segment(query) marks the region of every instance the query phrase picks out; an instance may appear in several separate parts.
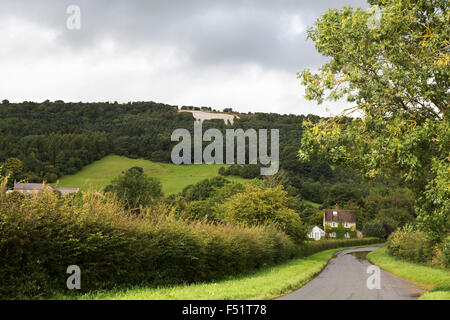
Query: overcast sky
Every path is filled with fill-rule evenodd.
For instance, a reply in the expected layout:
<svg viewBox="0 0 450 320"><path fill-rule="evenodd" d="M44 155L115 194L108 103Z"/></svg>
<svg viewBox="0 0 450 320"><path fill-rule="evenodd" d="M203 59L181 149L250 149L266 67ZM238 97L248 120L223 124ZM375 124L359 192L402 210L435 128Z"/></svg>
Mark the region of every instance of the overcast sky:
<svg viewBox="0 0 450 320"><path fill-rule="evenodd" d="M154 101L177 105L211 106L218 109L229 107L242 112L253 111L324 115L335 114L346 106L344 102L318 105L303 98L303 89L295 73L305 68L316 69L326 60L317 53L311 40L306 40L306 28L328 9L349 5L353 7L367 7L364 0L246 0L70 0L0 0L0 98L12 101L42 101L46 99L70 101ZM81 10L81 29L69 30L65 24L69 16L66 12L68 5L78 5Z"/></svg>

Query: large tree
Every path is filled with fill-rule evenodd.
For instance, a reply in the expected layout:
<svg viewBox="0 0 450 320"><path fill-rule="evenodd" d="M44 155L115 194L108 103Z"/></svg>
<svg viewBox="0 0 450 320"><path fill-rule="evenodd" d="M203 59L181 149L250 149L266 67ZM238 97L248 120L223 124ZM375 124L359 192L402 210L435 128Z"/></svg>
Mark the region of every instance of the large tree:
<svg viewBox="0 0 450 320"><path fill-rule="evenodd" d="M140 167L132 167L118 177L112 180L111 184L105 187L104 191L113 193L122 201L123 201L127 209L139 211L139 208L151 205L154 201L163 195L162 186L159 180L155 178L147 176Z"/></svg>
<svg viewBox="0 0 450 320"><path fill-rule="evenodd" d="M370 177L381 175L399 175L415 192L418 225L436 242L449 234L450 214L450 171L449 82L449 66L450 60L448 0L373 0L368 3L373 6L367 10L344 7L340 10L329 10L318 19L314 27L308 30L308 36L313 40L318 51L330 59L316 71L304 70L298 74L306 88L306 98L322 103L326 100L348 99L349 107L339 116L318 123L304 122L308 129L303 135L300 157L306 159L317 153L338 163L344 163L360 170Z"/></svg>
<svg viewBox="0 0 450 320"><path fill-rule="evenodd" d="M14 183L16 180L20 180L22 176L23 166L22 162L20 159L16 158L8 158L4 163L0 163L0 176L7 177L8 177L8 184L7 182L8 187L12 187Z"/></svg>
<svg viewBox="0 0 450 320"><path fill-rule="evenodd" d="M222 220L226 222L233 223L237 222L249 226L269 224L273 224L290 236L297 242L302 242L306 237L306 228L303 224L299 215L292 208L295 203L282 186L266 187L260 186L260 182L246 184L243 191L232 196L217 208L218 216L222 216Z"/></svg>

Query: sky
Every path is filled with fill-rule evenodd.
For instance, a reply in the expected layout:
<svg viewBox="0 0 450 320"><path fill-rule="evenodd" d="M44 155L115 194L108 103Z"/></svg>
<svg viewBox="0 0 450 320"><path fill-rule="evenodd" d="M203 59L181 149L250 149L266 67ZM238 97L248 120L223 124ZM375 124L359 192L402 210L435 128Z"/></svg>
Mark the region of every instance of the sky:
<svg viewBox="0 0 450 320"><path fill-rule="evenodd" d="M97 101L153 101L176 105L209 106L219 110L230 107L239 112L274 112L282 114L314 114L325 116L336 114L349 105L344 101L320 104L303 99L304 91L296 73L306 68L315 70L328 60L316 52L313 42L307 39L306 29L314 24L317 18L329 9L349 5L353 7L367 7L365 0L131 0L0 0L0 99L7 99L13 102L55 100L92 102ZM73 16L70 5L80 8L80 20ZM67 21L71 27L79 21L79 29L68 28Z"/></svg>

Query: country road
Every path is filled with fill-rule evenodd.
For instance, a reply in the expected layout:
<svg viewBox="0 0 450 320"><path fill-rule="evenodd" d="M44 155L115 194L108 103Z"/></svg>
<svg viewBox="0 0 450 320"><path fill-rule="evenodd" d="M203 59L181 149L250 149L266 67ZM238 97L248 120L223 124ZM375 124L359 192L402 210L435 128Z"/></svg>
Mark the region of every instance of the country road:
<svg viewBox="0 0 450 320"><path fill-rule="evenodd" d="M368 252L381 247L366 247L364 248L350 249L344 250L338 253L336 258L331 259L323 271L315 278L301 288L287 295L278 298L278 300L408 300L417 299L423 292L422 290L410 282L392 275L389 273L381 270L381 282L380 289L368 289L366 283L371 274L367 273L367 268L373 265L364 258L357 258L351 253L360 252Z"/></svg>

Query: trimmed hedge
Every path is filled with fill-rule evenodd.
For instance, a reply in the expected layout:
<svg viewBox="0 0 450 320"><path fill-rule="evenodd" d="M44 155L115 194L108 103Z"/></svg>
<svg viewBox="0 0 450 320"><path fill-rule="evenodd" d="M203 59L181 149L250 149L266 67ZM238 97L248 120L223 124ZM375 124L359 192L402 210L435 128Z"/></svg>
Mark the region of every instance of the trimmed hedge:
<svg viewBox="0 0 450 320"><path fill-rule="evenodd" d="M299 256L306 256L311 255L320 251L337 248L344 247L361 246L375 244L384 242L384 240L379 238L355 238L351 239L330 239L308 242L301 245L298 253Z"/></svg>
<svg viewBox="0 0 450 320"><path fill-rule="evenodd" d="M81 270L81 291L110 288L118 286L175 284L213 280L248 272L261 267L278 263L293 258L297 252L297 247L287 235L270 227L246 227L230 225L216 225L200 222L190 223L167 216L160 215L126 216L117 201L105 200L91 195L83 194L78 197L58 199L57 195L50 192L43 192L37 195L25 197L17 193L6 195L0 193L0 299L45 297L55 291L67 291L66 281L69 276L66 272L68 265L78 265Z"/></svg>

